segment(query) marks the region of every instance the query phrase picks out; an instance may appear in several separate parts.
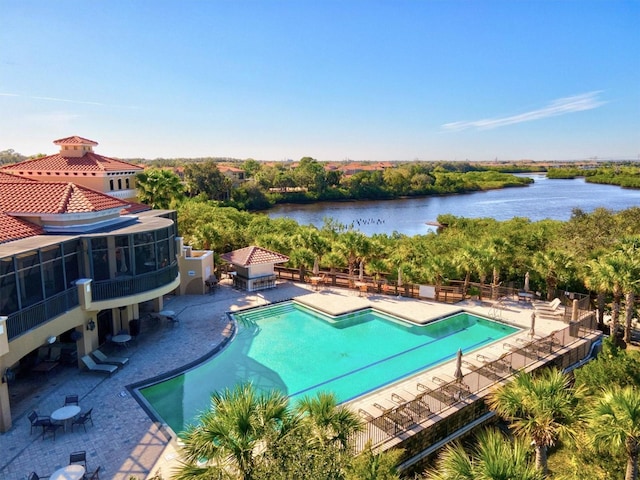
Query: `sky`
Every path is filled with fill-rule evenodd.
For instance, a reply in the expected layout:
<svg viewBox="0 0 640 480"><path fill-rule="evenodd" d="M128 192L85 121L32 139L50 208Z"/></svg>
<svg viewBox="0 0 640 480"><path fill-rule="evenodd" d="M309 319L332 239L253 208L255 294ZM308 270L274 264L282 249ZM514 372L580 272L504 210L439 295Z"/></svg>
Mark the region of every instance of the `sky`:
<svg viewBox="0 0 640 480"><path fill-rule="evenodd" d="M53 140L75 135L97 141L96 153L119 158L226 157L263 160L298 160L306 155L321 160L530 160L640 159L640 0L503 0L313 0L54 0L0 0L0 150L12 149L24 155L57 153Z"/></svg>

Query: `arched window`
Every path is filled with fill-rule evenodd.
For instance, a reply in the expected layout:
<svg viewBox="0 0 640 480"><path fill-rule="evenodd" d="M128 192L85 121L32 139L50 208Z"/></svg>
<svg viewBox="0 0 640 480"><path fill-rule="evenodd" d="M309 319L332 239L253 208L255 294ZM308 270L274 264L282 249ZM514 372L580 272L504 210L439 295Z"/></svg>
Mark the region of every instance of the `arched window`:
<svg viewBox="0 0 640 480"><path fill-rule="evenodd" d="M126 178L125 181L126 189L129 189L130 187L129 178Z"/></svg>
<svg viewBox="0 0 640 480"><path fill-rule="evenodd" d="M114 189L114 183L113 179L110 179L110 190L113 191Z"/></svg>
<svg viewBox="0 0 640 480"><path fill-rule="evenodd" d="M121 190L122 188L122 179L118 179L118 189Z"/></svg>

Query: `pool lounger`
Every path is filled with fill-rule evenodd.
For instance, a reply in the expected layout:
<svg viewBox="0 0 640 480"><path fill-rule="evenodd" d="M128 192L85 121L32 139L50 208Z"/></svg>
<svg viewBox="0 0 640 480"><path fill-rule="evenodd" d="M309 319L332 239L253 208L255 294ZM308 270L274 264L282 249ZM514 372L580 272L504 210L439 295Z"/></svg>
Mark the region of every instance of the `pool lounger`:
<svg viewBox="0 0 640 480"><path fill-rule="evenodd" d="M408 401L396 393L392 393L391 400L400 406L404 406L405 410L411 415L416 423L429 417L432 413L429 404L424 399L424 394L417 395L412 399Z"/></svg>
<svg viewBox="0 0 640 480"><path fill-rule="evenodd" d="M373 403L373 406L382 412L384 417L385 416L395 423L398 429L404 430L411 425L415 423L413 416L405 412L403 407L400 406L388 407L383 406L378 403Z"/></svg>

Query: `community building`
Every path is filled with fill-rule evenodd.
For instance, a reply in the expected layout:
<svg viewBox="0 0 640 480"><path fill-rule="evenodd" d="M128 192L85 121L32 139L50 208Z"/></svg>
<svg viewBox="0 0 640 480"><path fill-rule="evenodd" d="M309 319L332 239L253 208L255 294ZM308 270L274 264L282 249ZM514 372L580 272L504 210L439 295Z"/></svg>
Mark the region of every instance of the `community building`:
<svg viewBox="0 0 640 480"><path fill-rule="evenodd" d="M9 388L14 377L27 374L47 374L63 362L82 367L81 359L120 332L135 337L143 312L162 312L164 295L194 290L194 278L203 285L213 266L212 251L193 255L189 248L190 258L199 260L202 265L189 264L189 271L181 276L179 263L186 249L178 235L176 211L156 210L135 202L135 175L142 167L96 154L92 149L98 142L74 136L55 141L61 148L59 153L6 166L0 169L0 376L0 433L9 430L12 423ZM181 277L186 279L181 287Z"/></svg>

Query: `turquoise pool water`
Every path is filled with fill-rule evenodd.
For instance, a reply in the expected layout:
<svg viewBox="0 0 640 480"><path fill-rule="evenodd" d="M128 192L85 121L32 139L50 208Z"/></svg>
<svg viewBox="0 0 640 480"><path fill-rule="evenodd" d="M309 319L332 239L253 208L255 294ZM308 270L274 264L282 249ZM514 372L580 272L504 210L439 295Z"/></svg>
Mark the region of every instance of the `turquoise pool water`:
<svg viewBox="0 0 640 480"><path fill-rule="evenodd" d="M139 390L154 412L176 432L182 431L187 424L194 422L198 414L208 408L211 393L248 380L260 390L278 389L294 399L321 391L333 391L341 401L347 401L454 358L461 347L465 354L513 333L519 329L466 313L462 313L422 326L417 326L369 309L334 318L318 313L292 301L235 314L239 331L229 346L210 360L173 378Z"/></svg>

